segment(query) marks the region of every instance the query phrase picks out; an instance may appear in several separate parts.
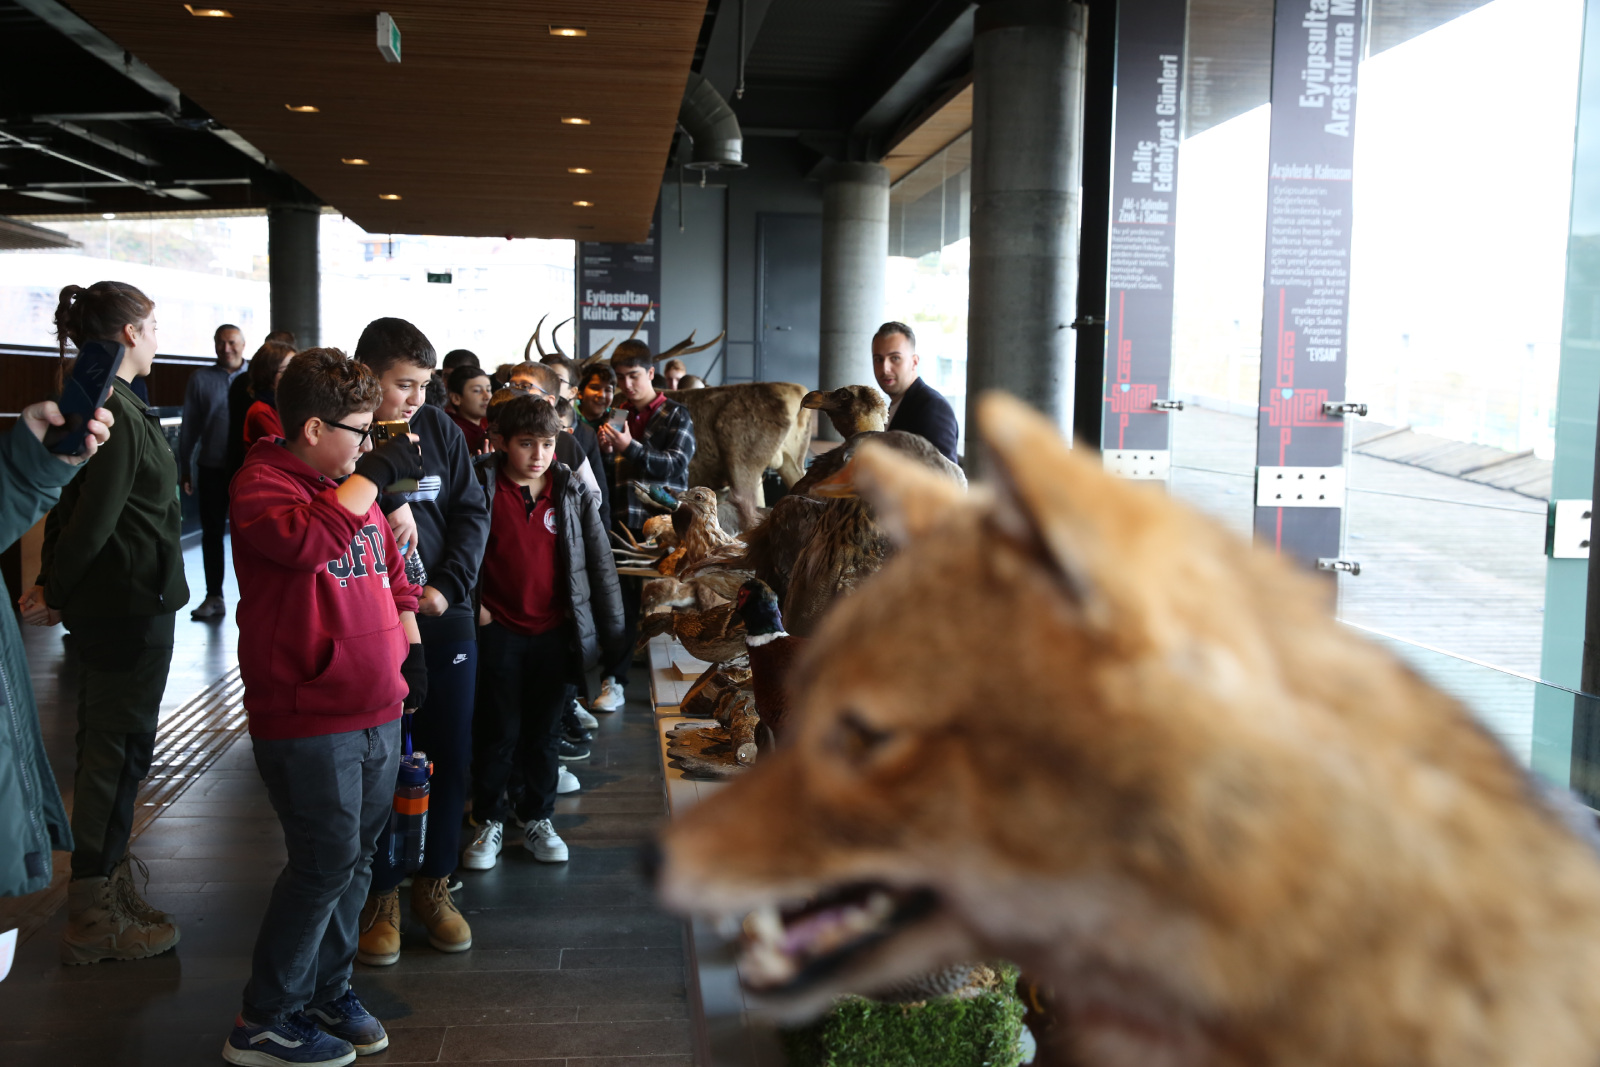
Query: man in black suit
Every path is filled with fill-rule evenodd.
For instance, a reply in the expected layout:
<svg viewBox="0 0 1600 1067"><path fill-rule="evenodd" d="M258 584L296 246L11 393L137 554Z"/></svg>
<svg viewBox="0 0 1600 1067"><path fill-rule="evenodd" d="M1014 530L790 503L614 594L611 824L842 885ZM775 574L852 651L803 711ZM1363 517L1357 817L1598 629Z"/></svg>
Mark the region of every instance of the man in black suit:
<svg viewBox="0 0 1600 1067"><path fill-rule="evenodd" d="M891 321L880 326L873 339L872 350L875 377L880 387L890 398L890 418L887 429L921 434L952 462L957 462L958 424L949 402L918 375L919 362L914 334L910 327L901 322Z"/></svg>

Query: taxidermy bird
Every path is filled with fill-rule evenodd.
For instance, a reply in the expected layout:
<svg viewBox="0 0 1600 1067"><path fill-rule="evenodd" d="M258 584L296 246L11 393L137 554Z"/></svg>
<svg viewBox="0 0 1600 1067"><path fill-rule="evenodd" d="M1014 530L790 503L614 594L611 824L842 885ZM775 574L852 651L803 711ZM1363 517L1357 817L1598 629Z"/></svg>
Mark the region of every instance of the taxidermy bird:
<svg viewBox="0 0 1600 1067"><path fill-rule="evenodd" d="M673 611L642 617L639 623L639 647L643 647L651 637L670 633L679 640L690 654L701 660L716 664L725 663L745 653L744 626L736 611L736 604L728 603L703 611Z"/></svg>
<svg viewBox="0 0 1600 1067"><path fill-rule="evenodd" d="M784 630L783 617L777 597L771 588L758 579L752 579L741 586L736 603L738 613L744 624L744 642L748 651L751 676L750 684L761 721L771 731L775 741L782 742L787 706L787 677L792 663L807 639L792 636Z"/></svg>
<svg viewBox="0 0 1600 1067"><path fill-rule="evenodd" d="M680 495L682 501L674 515L674 529L679 531L681 518L680 542L687 551L678 570L688 573L698 564L712 554L735 544L737 538L723 530L718 517L718 498L714 491L705 487L695 487Z"/></svg>
<svg viewBox="0 0 1600 1067"><path fill-rule="evenodd" d="M737 659L732 662L720 665L702 674L691 686L684 696L679 706L679 714L685 717L715 718L722 699L727 692L749 688L751 683L751 672L746 660Z"/></svg>

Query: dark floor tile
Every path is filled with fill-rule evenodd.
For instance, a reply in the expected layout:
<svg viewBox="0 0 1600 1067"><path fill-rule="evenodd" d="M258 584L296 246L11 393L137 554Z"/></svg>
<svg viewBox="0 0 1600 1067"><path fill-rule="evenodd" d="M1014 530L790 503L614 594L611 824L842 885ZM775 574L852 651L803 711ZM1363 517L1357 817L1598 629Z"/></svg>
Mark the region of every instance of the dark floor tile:
<svg viewBox="0 0 1600 1067"><path fill-rule="evenodd" d="M553 910L500 908L474 911L470 918L474 933L474 954L481 949L507 949L544 945L567 949L682 946L682 921L650 908L562 909Z"/></svg>
<svg viewBox="0 0 1600 1067"><path fill-rule="evenodd" d="M593 1057L685 1055L691 1052L689 1036L683 1027L661 1025L654 1022L613 1022L609 1023L588 1023L455 1027L447 1031L440 1059L444 1062L477 1062L523 1058L533 1055L548 1057L589 1056Z"/></svg>
<svg viewBox="0 0 1600 1067"><path fill-rule="evenodd" d="M612 948L565 948L560 955L560 968L565 969L654 967L675 965L682 967L684 960L681 943L674 945L648 946L635 946Z"/></svg>
<svg viewBox="0 0 1600 1067"><path fill-rule="evenodd" d="M622 839L642 842L655 836L665 824L665 814L598 814L568 815L556 814L552 821L558 832L570 843L591 840L611 840Z"/></svg>
<svg viewBox="0 0 1600 1067"><path fill-rule="evenodd" d="M530 1005L512 1008L472 1009L452 1009L440 1010L424 1007L401 1016L386 1010L378 997L369 995L359 979L355 984L365 1004L390 1032L411 1029L445 1028L459 1026L564 1023L576 1021L578 1007L571 1005Z"/></svg>
<svg viewBox="0 0 1600 1067"><path fill-rule="evenodd" d="M653 1003L622 1005L586 1005L578 1007L578 1020L584 1022L689 1020L689 1012L686 998Z"/></svg>
<svg viewBox="0 0 1600 1067"><path fill-rule="evenodd" d="M390 1040L389 1047L379 1054L360 1058L360 1064L367 1065L433 1063L438 1061L446 1030L442 1027L393 1028L386 1027Z"/></svg>
<svg viewBox="0 0 1600 1067"><path fill-rule="evenodd" d="M400 961L391 968L370 968L358 963L357 968L363 973L393 970L397 973L428 974L475 972L555 970L559 968L562 954L560 947L544 947L497 949L481 947L485 939L480 928L474 925L473 934L474 947L468 951L456 953L441 953L427 943L425 932L419 928L405 930ZM518 939L518 943L526 943L525 939Z"/></svg>
<svg viewBox="0 0 1600 1067"><path fill-rule="evenodd" d="M572 1057L567 1059L565 1067L694 1067L694 1058L689 1055L668 1055L640 1057L633 1056L613 1057Z"/></svg>
<svg viewBox="0 0 1600 1067"><path fill-rule="evenodd" d="M580 793L558 798L555 808L557 814L645 814L659 816L664 812L664 802L658 794L637 793L614 795L607 794L586 796Z"/></svg>
<svg viewBox="0 0 1600 1067"><path fill-rule="evenodd" d="M650 968L552 970L499 972L492 981L464 982L454 974L363 974L361 985L363 999L369 989L393 1006L389 1014L398 1017L421 1010L442 1011L514 1008L535 1004L548 1006L638 1003L672 999L684 995L684 978L682 966Z"/></svg>

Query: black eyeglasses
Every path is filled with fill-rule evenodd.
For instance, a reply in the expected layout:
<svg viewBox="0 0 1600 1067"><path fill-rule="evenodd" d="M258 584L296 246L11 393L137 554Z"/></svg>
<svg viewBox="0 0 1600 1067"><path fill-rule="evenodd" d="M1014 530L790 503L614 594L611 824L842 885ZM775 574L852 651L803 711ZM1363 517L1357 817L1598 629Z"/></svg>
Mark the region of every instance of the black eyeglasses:
<svg viewBox="0 0 1600 1067"><path fill-rule="evenodd" d="M354 427L331 421L325 421L326 425L345 430L357 435L361 444L365 444L374 432L373 428L361 429Z"/></svg>
<svg viewBox="0 0 1600 1067"><path fill-rule="evenodd" d="M525 380L513 380L508 383L508 387L516 391L543 397L548 397L550 394L532 383L524 379Z"/></svg>

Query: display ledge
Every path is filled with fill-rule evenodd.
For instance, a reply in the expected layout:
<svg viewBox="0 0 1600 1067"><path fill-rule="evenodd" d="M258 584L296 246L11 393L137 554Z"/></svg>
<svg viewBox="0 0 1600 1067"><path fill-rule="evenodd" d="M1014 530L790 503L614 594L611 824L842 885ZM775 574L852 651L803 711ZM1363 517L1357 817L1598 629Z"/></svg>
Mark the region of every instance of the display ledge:
<svg viewBox="0 0 1600 1067"><path fill-rule="evenodd" d="M697 1067L784 1067L785 1062L774 1023L758 1008L747 1001L738 979L733 948L703 918L685 922L686 981ZM708 721L678 716L677 703L699 673L710 666L690 656L675 639L660 635L649 644L652 702L657 718L659 750L669 817L678 818L696 803L727 787L728 783L691 779L670 763L667 754L667 734L680 723ZM685 674L684 666L695 673Z"/></svg>

